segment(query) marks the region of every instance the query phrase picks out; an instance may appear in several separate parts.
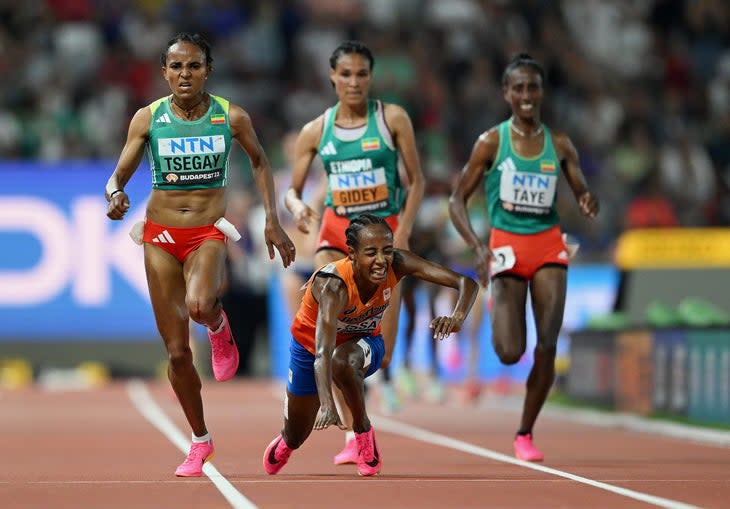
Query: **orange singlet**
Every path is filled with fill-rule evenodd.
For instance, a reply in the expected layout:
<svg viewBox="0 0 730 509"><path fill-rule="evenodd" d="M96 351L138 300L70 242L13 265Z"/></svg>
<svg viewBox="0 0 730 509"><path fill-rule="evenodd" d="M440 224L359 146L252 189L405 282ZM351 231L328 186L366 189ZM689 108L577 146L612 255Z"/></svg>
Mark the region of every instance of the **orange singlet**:
<svg viewBox="0 0 730 509"><path fill-rule="evenodd" d="M354 278L352 262L349 258L344 258L335 262L328 264L315 273L307 284L306 292L291 327L291 332L295 340L311 353L315 354L315 334L318 311L318 304L312 294L311 285L318 273L328 273L340 278L345 282L348 290L348 303L338 317L337 322L336 346L354 338L378 335L380 331L380 324L385 310L389 304L391 293L399 280L390 265L386 280L377 288L370 300L366 303L362 303Z"/></svg>

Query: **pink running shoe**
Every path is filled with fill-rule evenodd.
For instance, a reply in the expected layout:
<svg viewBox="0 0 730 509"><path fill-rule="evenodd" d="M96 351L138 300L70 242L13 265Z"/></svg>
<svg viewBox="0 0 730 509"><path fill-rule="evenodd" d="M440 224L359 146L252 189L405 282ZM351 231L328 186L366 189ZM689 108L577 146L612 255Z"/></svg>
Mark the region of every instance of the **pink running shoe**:
<svg viewBox="0 0 730 509"><path fill-rule="evenodd" d="M516 435L513 445L516 457L522 461L539 462L543 461L544 457L543 453L534 446L532 442L532 437L531 433L526 435Z"/></svg>
<svg viewBox="0 0 730 509"><path fill-rule="evenodd" d="M263 465L266 472L270 475L274 475L278 473L288 461L293 449L289 448L280 434L269 444L264 453L263 460Z"/></svg>
<svg viewBox="0 0 730 509"><path fill-rule="evenodd" d="M357 464L359 455L358 450L357 440L354 438L347 441L344 447L341 452L334 456L334 464L338 465L347 464Z"/></svg>
<svg viewBox="0 0 730 509"><path fill-rule="evenodd" d="M368 432L355 434L358 448L358 460L357 465L359 476L372 476L377 475L380 471L382 464L375 438L374 428L372 427Z"/></svg>
<svg viewBox="0 0 730 509"><path fill-rule="evenodd" d="M212 358L212 366L215 379L220 382L230 380L235 374L239 365L239 352L231 331L226 313L222 310L223 324L221 330L215 334L208 328L208 336L211 344Z"/></svg>
<svg viewBox="0 0 730 509"><path fill-rule="evenodd" d="M192 443L190 450L184 462L176 468L175 475L181 477L198 477L202 476L202 470L204 463L212 459L214 455L214 447L212 441L200 443Z"/></svg>
<svg viewBox="0 0 730 509"><path fill-rule="evenodd" d="M475 379L471 379L465 383L464 388L464 403L470 405L478 403L482 388L480 382Z"/></svg>

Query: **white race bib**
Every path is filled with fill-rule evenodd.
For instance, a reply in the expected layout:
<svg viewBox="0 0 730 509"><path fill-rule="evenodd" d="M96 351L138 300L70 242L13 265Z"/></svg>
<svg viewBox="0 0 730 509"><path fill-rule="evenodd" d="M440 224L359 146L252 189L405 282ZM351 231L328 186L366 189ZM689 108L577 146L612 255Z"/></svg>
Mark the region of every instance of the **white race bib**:
<svg viewBox="0 0 730 509"><path fill-rule="evenodd" d="M505 210L512 212L527 213L537 215L544 215L549 213L553 205L557 186L558 176L534 173L521 172L509 169L503 169L500 181L500 199Z"/></svg>
<svg viewBox="0 0 730 509"><path fill-rule="evenodd" d="M494 256L490 262L490 269L492 274L497 274L503 271L513 268L516 262L516 257L512 246L507 245L505 246L501 246L491 250Z"/></svg>

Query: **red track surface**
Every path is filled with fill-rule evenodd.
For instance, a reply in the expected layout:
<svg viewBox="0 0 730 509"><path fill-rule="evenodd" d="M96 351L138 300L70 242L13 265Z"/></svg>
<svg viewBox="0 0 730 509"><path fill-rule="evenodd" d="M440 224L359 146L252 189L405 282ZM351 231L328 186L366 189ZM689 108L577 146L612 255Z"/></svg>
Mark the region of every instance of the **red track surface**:
<svg viewBox="0 0 730 509"><path fill-rule="evenodd" d="M354 465L335 467L331 458L343 444L343 434L335 429L314 433L278 476L266 476L261 465L262 450L279 431L282 417L281 387L271 383L238 381L221 384L206 380L204 387L207 421L218 449L212 464L228 482L254 506L261 508L485 508L598 508L681 507L680 503L706 508L730 508L730 450L646 434L581 425L545 416L538 423L537 445L546 453L546 467L641 493L676 501L676 506L647 503L577 481L474 454L399 435L399 422L511 456L511 440L518 417L515 412L483 405L475 407L442 406L420 402L406 402L404 411L393 418L374 420L384 465L380 477L358 478ZM235 507L209 478L178 479L172 473L184 454L142 415L132 400L126 383L116 383L105 389L86 392L46 392L36 389L0 393L0 508L5 509L108 509L191 508L224 509ZM154 401L188 439L189 430L167 384L151 382L146 385Z"/></svg>

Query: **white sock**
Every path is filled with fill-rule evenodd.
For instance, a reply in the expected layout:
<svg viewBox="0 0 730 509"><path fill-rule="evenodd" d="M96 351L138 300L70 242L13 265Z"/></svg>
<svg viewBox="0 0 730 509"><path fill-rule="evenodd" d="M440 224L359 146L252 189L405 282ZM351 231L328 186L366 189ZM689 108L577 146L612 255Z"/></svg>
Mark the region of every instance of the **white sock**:
<svg viewBox="0 0 730 509"><path fill-rule="evenodd" d="M221 312L221 321L219 325L215 330L211 328L210 329L214 335L222 331L223 327L224 327L225 321Z"/></svg>
<svg viewBox="0 0 730 509"><path fill-rule="evenodd" d="M192 442L195 443L205 443L210 441L210 434L208 433L200 437L196 436L193 432L192 434Z"/></svg>
<svg viewBox="0 0 730 509"><path fill-rule="evenodd" d="M355 439L355 435L354 431L347 431L345 435L345 441L346 443L350 441L351 440Z"/></svg>

